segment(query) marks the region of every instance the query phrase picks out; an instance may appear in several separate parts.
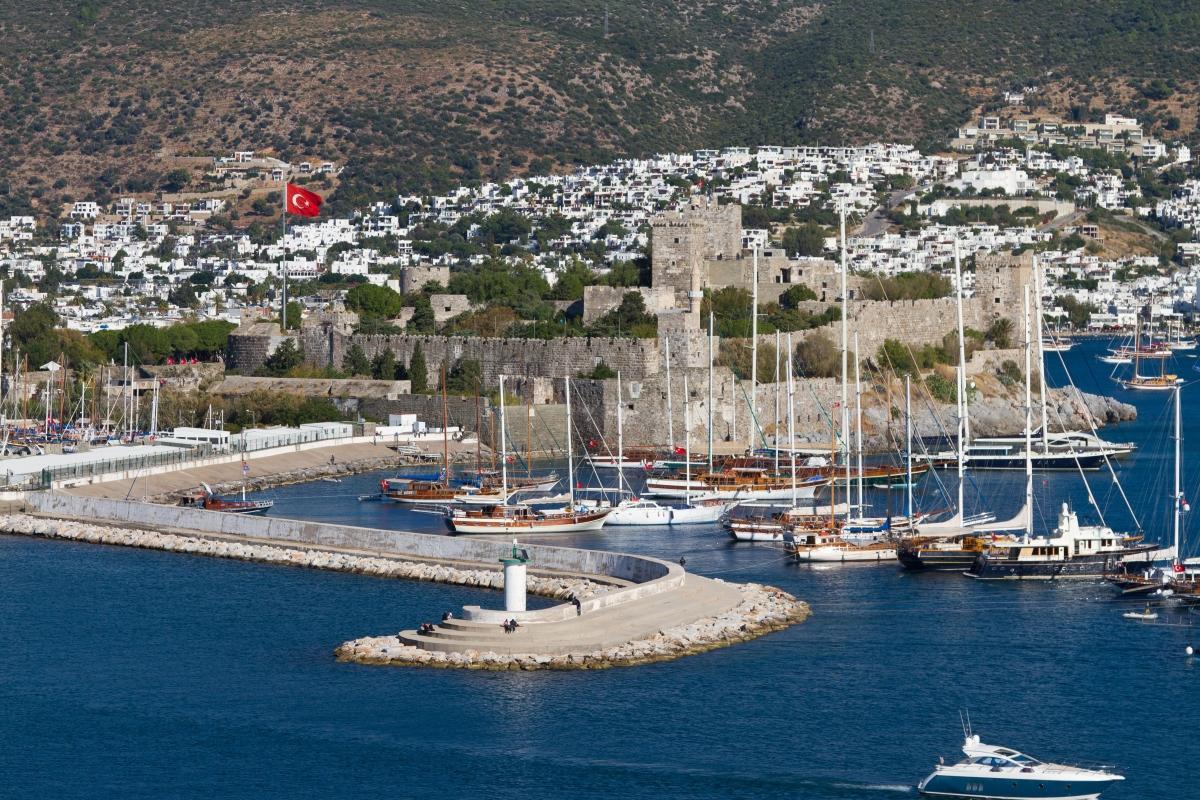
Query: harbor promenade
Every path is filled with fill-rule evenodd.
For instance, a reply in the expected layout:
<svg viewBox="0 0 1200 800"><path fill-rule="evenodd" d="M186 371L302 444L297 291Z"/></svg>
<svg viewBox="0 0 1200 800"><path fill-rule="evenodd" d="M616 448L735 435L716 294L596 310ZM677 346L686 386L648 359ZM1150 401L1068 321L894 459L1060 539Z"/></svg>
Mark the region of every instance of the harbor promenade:
<svg viewBox="0 0 1200 800"><path fill-rule="evenodd" d="M203 481L219 492L236 491L244 484L251 491L282 485L387 468L410 462L382 442L373 443L370 437L359 437L352 441L302 449L288 447L253 453L243 462L250 468L244 472L242 460L236 456L133 470L122 476L103 476L97 480L61 487L66 491L80 496L119 499L157 500L198 488ZM474 454L474 444L451 442L449 446L452 461ZM441 443L435 447L425 442L423 448L432 456L441 457Z"/></svg>

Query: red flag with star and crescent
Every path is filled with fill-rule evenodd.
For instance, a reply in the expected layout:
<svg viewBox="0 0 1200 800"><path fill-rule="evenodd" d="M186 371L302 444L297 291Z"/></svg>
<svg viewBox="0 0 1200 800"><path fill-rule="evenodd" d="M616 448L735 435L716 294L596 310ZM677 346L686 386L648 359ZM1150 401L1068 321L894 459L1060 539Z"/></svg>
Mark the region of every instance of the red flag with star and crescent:
<svg viewBox="0 0 1200 800"><path fill-rule="evenodd" d="M287 213L294 215L309 217L318 217L323 200L320 195L298 186L288 183L285 192L286 199L285 208Z"/></svg>

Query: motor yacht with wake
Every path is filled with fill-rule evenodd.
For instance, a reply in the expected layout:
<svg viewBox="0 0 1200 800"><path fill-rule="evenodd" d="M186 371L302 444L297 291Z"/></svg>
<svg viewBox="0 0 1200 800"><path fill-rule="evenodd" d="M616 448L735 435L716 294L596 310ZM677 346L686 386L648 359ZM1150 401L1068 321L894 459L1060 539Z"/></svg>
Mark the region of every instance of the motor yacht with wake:
<svg viewBox="0 0 1200 800"><path fill-rule="evenodd" d="M938 764L931 773L916 786L921 795L937 797L974 798L981 800L1016 800L1020 798L1037 798L1041 800L1094 800L1106 789L1125 778L1104 768L1094 769L1041 761L1015 749L982 743L978 735L967 734L962 748L965 758L953 765Z"/></svg>

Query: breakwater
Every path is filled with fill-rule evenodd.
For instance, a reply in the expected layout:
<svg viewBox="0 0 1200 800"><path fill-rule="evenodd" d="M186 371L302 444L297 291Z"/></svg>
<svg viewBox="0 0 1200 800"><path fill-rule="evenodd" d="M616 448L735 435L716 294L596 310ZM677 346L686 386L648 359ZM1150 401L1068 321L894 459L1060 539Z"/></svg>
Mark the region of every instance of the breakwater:
<svg viewBox="0 0 1200 800"><path fill-rule="evenodd" d="M21 513L0 515L0 533L5 533L96 544L131 547L256 562L354 573L378 577L414 580L488 589L503 589L503 575L498 569L466 568L379 555L367 555L322 548L289 546L88 523L80 521L39 517ZM527 580L529 593L557 600L566 600L572 597L590 598L603 588L600 584L582 577L549 577L530 575Z"/></svg>
<svg viewBox="0 0 1200 800"><path fill-rule="evenodd" d="M803 621L811 614L808 604L781 590L757 584L743 584L736 587L740 597L736 605L724 613L661 629L651 635L611 647L551 654L536 652L536 645L530 647L531 652L504 653L490 650L438 651L421 649L405 642L402 636L365 637L344 643L335 652L339 660L367 664L475 669L503 671L597 669L653 663L705 652L749 640Z"/></svg>
<svg viewBox="0 0 1200 800"><path fill-rule="evenodd" d="M492 669L567 669L640 664L683 656L750 639L803 620L809 614L807 605L778 590L759 586L739 586L684 573L681 566L650 557L600 551L522 544L530 559L529 591L568 603L521 614L524 638L494 639L499 627L489 621L499 613L466 606L464 623L474 626L463 639L435 642L412 638L412 630L393 637L370 637L345 643L337 649L337 657L346 661ZM43 516L15 513L0 517L0 531L93 543L126 546L494 589L502 588L503 577L493 566L512 546L487 540L319 524L276 518L254 518L182 508L38 492L26 501Z"/></svg>

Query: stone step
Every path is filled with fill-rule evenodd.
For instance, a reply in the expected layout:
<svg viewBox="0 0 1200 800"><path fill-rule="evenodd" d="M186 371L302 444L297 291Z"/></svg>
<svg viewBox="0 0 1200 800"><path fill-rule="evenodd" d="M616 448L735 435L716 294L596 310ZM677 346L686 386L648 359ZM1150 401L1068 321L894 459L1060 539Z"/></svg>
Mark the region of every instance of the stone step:
<svg viewBox="0 0 1200 800"><path fill-rule="evenodd" d="M502 654L525 653L552 655L599 650L633 640L647 638L666 628L686 625L705 617L715 616L735 606L740 596L734 587L696 576L689 576L688 581L681 587L559 622L525 624L512 633L505 633L500 625L451 619L444 628L439 624L432 635L417 635L415 631L406 631L400 636L403 643L428 650L446 652L464 652L470 650Z"/></svg>

